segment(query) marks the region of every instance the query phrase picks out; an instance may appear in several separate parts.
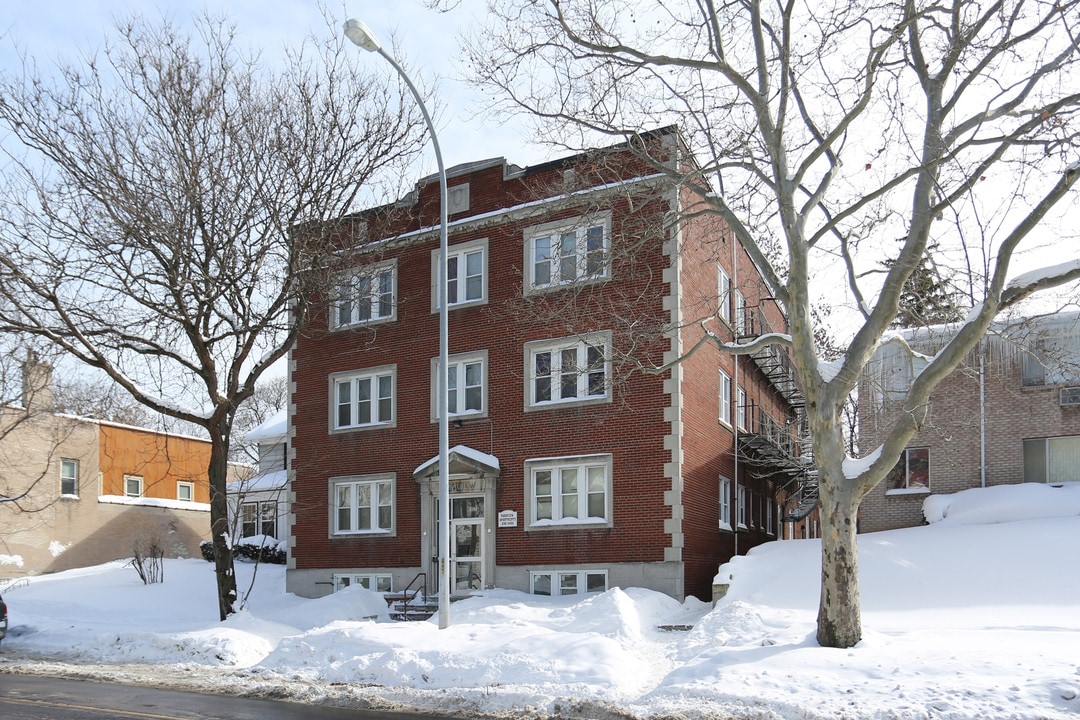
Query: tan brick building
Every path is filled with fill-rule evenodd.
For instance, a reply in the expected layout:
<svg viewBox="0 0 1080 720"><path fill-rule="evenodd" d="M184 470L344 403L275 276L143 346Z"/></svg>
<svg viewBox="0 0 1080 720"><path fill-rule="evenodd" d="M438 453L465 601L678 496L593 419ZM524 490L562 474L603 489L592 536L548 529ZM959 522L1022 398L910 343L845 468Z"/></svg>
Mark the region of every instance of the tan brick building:
<svg viewBox="0 0 1080 720"><path fill-rule="evenodd" d="M1080 313L1070 313L999 323L957 369L932 394L928 422L910 444L894 472L865 498L860 508L859 528L862 533L923 524L922 503L930 493L951 493L974 487L1031 482L1080 482ZM913 375L921 369L920 357L907 354L897 342L881 347L860 384L859 419L860 443L864 451L876 447L886 429L887 412L898 407ZM931 355L949 338L948 326L903 332L903 336L917 352Z"/></svg>
<svg viewBox="0 0 1080 720"><path fill-rule="evenodd" d="M7 500L0 503L0 580L83 567L132 556L136 544L154 541L163 549L167 557L199 557L199 543L209 537L209 488L206 473L210 452L209 441L51 412L52 398L47 384L52 373L46 365L37 367L42 381L35 392L24 392L23 404L0 409L0 496Z"/></svg>

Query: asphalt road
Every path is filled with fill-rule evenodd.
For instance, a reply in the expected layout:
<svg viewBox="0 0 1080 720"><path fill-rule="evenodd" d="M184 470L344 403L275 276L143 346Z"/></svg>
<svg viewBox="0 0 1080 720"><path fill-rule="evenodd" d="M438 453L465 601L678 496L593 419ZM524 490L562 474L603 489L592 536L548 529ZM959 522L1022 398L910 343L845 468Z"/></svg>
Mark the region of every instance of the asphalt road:
<svg viewBox="0 0 1080 720"><path fill-rule="evenodd" d="M370 711L182 692L86 681L43 677L0 674L0 717L4 720L345 720L439 720L439 716Z"/></svg>

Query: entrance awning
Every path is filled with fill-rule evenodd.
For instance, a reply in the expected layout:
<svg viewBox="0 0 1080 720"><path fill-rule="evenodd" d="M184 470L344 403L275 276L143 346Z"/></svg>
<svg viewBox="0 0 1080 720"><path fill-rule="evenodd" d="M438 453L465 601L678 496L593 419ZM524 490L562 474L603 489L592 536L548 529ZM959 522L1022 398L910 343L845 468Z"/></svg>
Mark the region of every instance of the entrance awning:
<svg viewBox="0 0 1080 720"><path fill-rule="evenodd" d="M450 449L448 455L449 475L497 476L501 473L499 461L495 456L479 451L464 445L459 445ZM427 480L438 476L438 465L439 457L437 455L416 468L413 474L416 481Z"/></svg>

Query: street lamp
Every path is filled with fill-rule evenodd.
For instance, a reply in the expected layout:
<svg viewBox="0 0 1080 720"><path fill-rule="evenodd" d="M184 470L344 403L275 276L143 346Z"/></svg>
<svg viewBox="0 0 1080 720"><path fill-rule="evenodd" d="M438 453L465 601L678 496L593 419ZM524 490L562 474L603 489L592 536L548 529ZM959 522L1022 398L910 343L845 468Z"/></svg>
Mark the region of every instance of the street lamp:
<svg viewBox="0 0 1080 720"><path fill-rule="evenodd" d="M392 66L409 88L419 106L431 137L437 161L440 187L440 254L438 278L439 334L439 355L437 405L439 432L439 594L438 607L439 629L446 629L449 624L449 600L450 596L449 565L450 548L449 535L450 514L448 464L449 444L448 403L448 358L447 249L448 235L447 180L440 147L434 125L422 97L405 71L393 57L383 50L380 42L363 23L355 19L348 19L344 25L344 33L351 42L368 51L378 53Z"/></svg>

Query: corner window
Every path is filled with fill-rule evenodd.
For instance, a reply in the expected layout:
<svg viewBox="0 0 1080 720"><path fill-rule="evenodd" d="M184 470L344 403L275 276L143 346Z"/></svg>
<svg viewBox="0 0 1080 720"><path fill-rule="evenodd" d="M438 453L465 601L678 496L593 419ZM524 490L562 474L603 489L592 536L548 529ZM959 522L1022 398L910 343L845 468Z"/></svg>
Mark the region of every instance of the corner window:
<svg viewBox="0 0 1080 720"><path fill-rule="evenodd" d="M562 223L550 223L526 230L526 263L527 273L526 292L563 286L605 278L609 276L610 214L604 214Z"/></svg>
<svg viewBox="0 0 1080 720"><path fill-rule="evenodd" d="M719 420L723 423L729 426L731 425L732 379L724 370L719 370Z"/></svg>
<svg viewBox="0 0 1080 720"><path fill-rule="evenodd" d="M332 479L330 483L331 495L331 521L332 535L341 535L371 533L387 533L393 529L394 515L394 483L392 475L377 477L345 478Z"/></svg>
<svg viewBox="0 0 1080 720"><path fill-rule="evenodd" d="M130 497L141 497L143 494L143 480L142 476L124 475L124 482L125 496Z"/></svg>
<svg viewBox="0 0 1080 720"><path fill-rule="evenodd" d="M61 495L74 496L78 496L78 471L79 465L77 460L71 459L62 459L60 471L61 488L60 489Z"/></svg>
<svg viewBox="0 0 1080 720"><path fill-rule="evenodd" d="M447 295L449 308L484 303L487 298L487 256L488 240L483 240L462 244L448 248L447 263ZM431 254L432 280L432 312L438 310L438 267L439 249L434 249Z"/></svg>
<svg viewBox="0 0 1080 720"><path fill-rule="evenodd" d="M385 367L345 374L332 375L330 379L331 391L331 426L334 431L383 425L395 422L395 391L396 369L393 365Z"/></svg>
<svg viewBox="0 0 1080 720"><path fill-rule="evenodd" d="M543 596L561 595L572 595L595 592L603 592L607 590L607 571L590 571L575 572L537 571L530 572L530 590L531 594Z"/></svg>
<svg viewBox="0 0 1080 720"><path fill-rule="evenodd" d="M732 482L729 478L721 477L719 485L719 528L726 530L732 530L731 517Z"/></svg>
<svg viewBox="0 0 1080 720"><path fill-rule="evenodd" d="M394 319L396 315L395 287L396 283L396 261L391 261L362 268L339 284L337 290L336 297L331 309L332 328L337 329L363 324Z"/></svg>
<svg viewBox="0 0 1080 720"><path fill-rule="evenodd" d="M536 527L589 524L610 527L612 518L612 455L604 455L542 459L526 461L526 475L528 483L530 527Z"/></svg>
<svg viewBox="0 0 1080 720"><path fill-rule="evenodd" d="M448 367L448 413L449 417L472 415L484 415L487 411L487 351L450 356ZM432 384L431 405L432 409L431 416L433 420L438 418L438 357L431 361Z"/></svg>
<svg viewBox="0 0 1080 720"><path fill-rule="evenodd" d="M191 482L177 481L177 499L183 501L194 501L194 483Z"/></svg>
<svg viewBox="0 0 1080 720"><path fill-rule="evenodd" d="M611 338L610 333L596 333L580 338L535 342L526 344L527 406L533 407L550 404L604 400L610 399L610 372Z"/></svg>
<svg viewBox="0 0 1080 720"><path fill-rule="evenodd" d="M1050 438L1027 439L1023 441L1024 482L1051 483L1080 482L1080 436L1063 436Z"/></svg>
<svg viewBox="0 0 1080 720"><path fill-rule="evenodd" d="M929 492L929 448L907 448L901 455L900 459L886 477L886 493L900 493L907 492L924 493Z"/></svg>
<svg viewBox="0 0 1080 720"><path fill-rule="evenodd" d="M386 593L392 591L392 576L387 574L334 574L333 579L335 592L351 586L356 585L375 592Z"/></svg>

